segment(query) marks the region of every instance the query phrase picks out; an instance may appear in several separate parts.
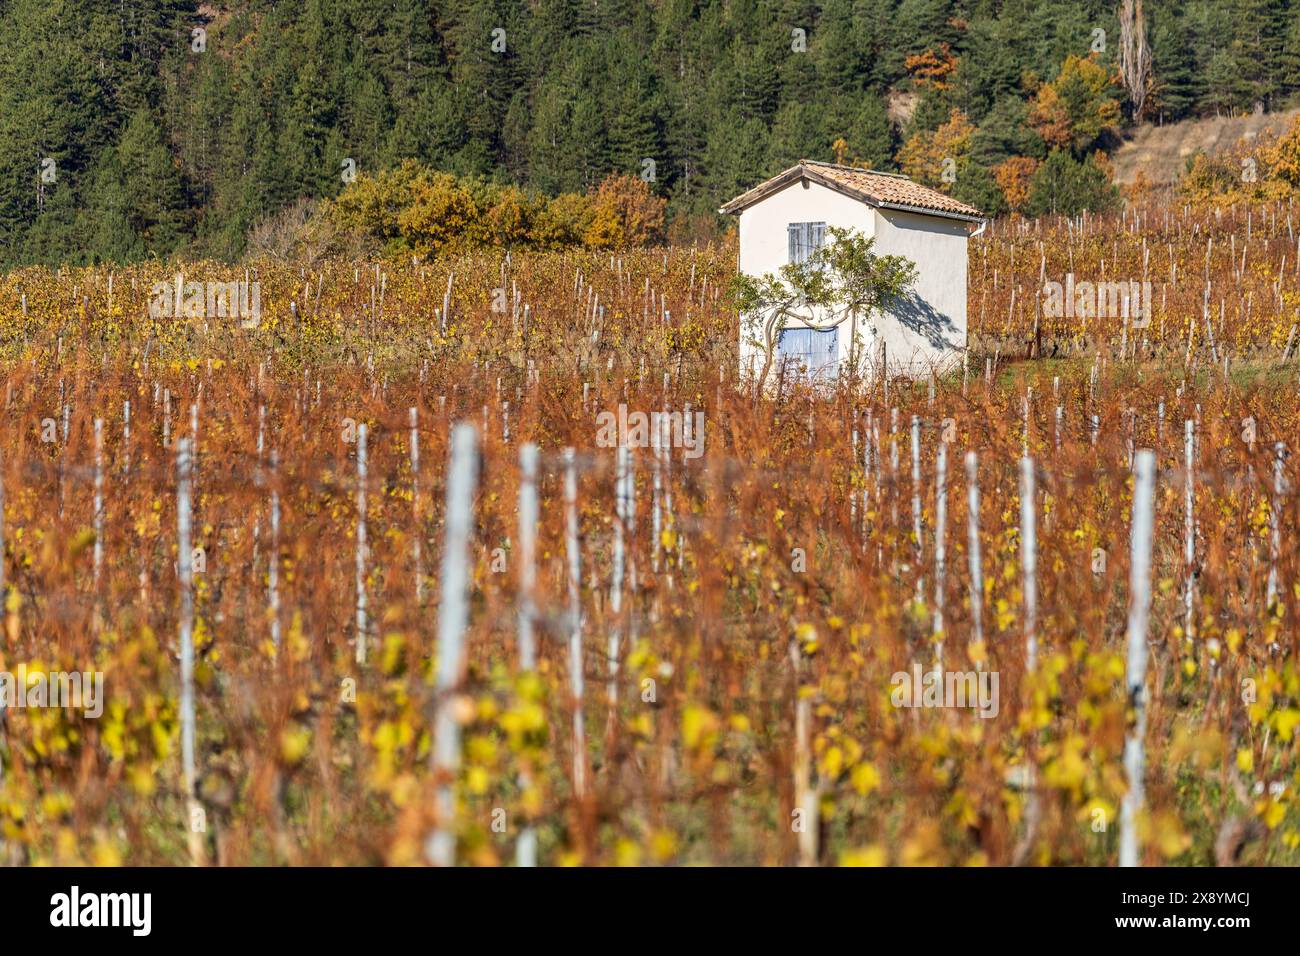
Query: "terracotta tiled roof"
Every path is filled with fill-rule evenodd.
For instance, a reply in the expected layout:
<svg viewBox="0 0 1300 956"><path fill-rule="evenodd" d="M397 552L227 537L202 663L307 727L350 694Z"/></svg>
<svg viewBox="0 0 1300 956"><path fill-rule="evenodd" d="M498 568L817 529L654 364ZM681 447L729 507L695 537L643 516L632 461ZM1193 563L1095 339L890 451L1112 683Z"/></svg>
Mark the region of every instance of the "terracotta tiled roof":
<svg viewBox="0 0 1300 956"><path fill-rule="evenodd" d="M815 161L802 160L798 164L733 199L720 208L724 214L736 213L782 188L801 179L808 179L877 207L913 210L945 217L972 220L983 219L983 214L979 210L938 191L914 182L905 176Z"/></svg>

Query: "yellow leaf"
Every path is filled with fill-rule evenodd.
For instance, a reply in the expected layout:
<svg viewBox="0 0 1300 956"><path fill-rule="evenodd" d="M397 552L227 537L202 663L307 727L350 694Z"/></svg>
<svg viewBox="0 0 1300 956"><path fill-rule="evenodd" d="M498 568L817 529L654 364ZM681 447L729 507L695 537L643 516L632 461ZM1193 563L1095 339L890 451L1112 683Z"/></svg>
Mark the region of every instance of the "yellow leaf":
<svg viewBox="0 0 1300 956"><path fill-rule="evenodd" d="M823 775L832 780L838 777L843 767L843 752L839 746L832 746L825 752L820 769Z"/></svg>
<svg viewBox="0 0 1300 956"><path fill-rule="evenodd" d="M1282 821L1286 814L1286 805L1274 800L1269 800L1266 805L1261 815L1262 820L1270 830L1276 828Z"/></svg>
<svg viewBox="0 0 1300 956"><path fill-rule="evenodd" d="M1278 737L1283 741L1290 741L1298 724L1300 724L1300 710L1293 708L1282 709L1277 715L1276 722Z"/></svg>
<svg viewBox="0 0 1300 956"><path fill-rule="evenodd" d="M888 862L887 853L883 847L874 844L866 847L842 851L839 860L839 865L843 867L881 867L886 866Z"/></svg>
<svg viewBox="0 0 1300 956"><path fill-rule="evenodd" d="M879 773L872 764L864 762L857 765L851 773L850 779L853 787L861 796L867 796L879 787L881 780Z"/></svg>

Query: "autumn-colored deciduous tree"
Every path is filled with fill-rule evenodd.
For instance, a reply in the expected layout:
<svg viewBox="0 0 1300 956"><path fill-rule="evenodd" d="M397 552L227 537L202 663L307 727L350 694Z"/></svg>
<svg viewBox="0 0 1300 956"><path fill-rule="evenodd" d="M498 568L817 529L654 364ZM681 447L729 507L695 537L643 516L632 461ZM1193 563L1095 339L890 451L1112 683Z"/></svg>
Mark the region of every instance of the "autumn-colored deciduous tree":
<svg viewBox="0 0 1300 956"><path fill-rule="evenodd" d="M484 239L481 216L469 192L451 174L437 173L430 177L421 177L414 185L411 204L398 215L399 228L402 236L417 255L428 256L435 254L450 246L462 246L476 244Z"/></svg>
<svg viewBox="0 0 1300 956"><path fill-rule="evenodd" d="M975 128L961 110L953 109L948 120L932 132L917 133L905 142L899 151L898 160L903 172L913 179L935 188L948 192L959 177L968 157Z"/></svg>
<svg viewBox="0 0 1300 956"><path fill-rule="evenodd" d="M1071 54L1066 59L1056 79L1040 87L1031 105L1029 115L1030 123L1049 146L1071 150L1080 156L1096 141L1103 131L1118 124L1121 117L1113 80L1102 66L1091 58L1084 58Z"/></svg>
<svg viewBox="0 0 1300 956"><path fill-rule="evenodd" d="M428 171L414 160L406 160L394 169L382 171L372 176L361 176L346 189L331 206L331 213L342 228L370 236L383 243L399 240L401 236L399 217L413 202L416 181Z"/></svg>
<svg viewBox="0 0 1300 956"><path fill-rule="evenodd" d="M1152 196L1156 190L1156 186L1147 175L1145 170L1139 169L1131 182L1120 188L1127 202L1137 202L1145 200Z"/></svg>
<svg viewBox="0 0 1300 956"><path fill-rule="evenodd" d="M529 238L533 244L544 248L555 249L581 244L591 225L593 216L592 205L586 196L574 193L562 193L549 201L543 214L530 225Z"/></svg>
<svg viewBox="0 0 1300 956"><path fill-rule="evenodd" d="M959 65L959 58L951 52L950 44L942 42L937 52L931 48L917 54L906 57L904 65L918 89L947 89Z"/></svg>
<svg viewBox="0 0 1300 956"><path fill-rule="evenodd" d="M584 237L585 244L592 247L629 246L643 245L662 239L666 201L652 193L647 182L639 177L623 174L616 174L608 177L599 184L592 195L593 207L593 220Z"/></svg>
<svg viewBox="0 0 1300 956"><path fill-rule="evenodd" d="M560 248L576 245L602 248L649 244L663 239L665 202L641 178L612 174L586 194L564 193L549 199L533 191L437 171L408 160L396 169L356 179L325 212L346 236L368 237L390 253L430 257L449 250L459 251L483 246Z"/></svg>
<svg viewBox="0 0 1300 956"><path fill-rule="evenodd" d="M539 197L531 196L520 189L512 186L501 190L495 202L488 208L484 225L492 243L505 246L515 246L529 241L529 224L534 221L544 208L545 204Z"/></svg>
<svg viewBox="0 0 1300 956"><path fill-rule="evenodd" d="M1300 118L1281 137L1266 132L1253 141L1240 141L1212 155L1198 153L1189 162L1177 185L1177 194L1195 204L1273 201L1293 196L1300 191Z"/></svg>
<svg viewBox="0 0 1300 956"><path fill-rule="evenodd" d="M1030 157L1012 156L993 168L993 175L1007 202L1012 211L1019 212L1023 211L1029 197L1031 182L1040 165L1039 161Z"/></svg>
<svg viewBox="0 0 1300 956"><path fill-rule="evenodd" d="M1278 181L1287 183L1292 189L1300 189L1300 118L1297 118L1286 133L1272 146L1266 150L1270 177Z"/></svg>
<svg viewBox="0 0 1300 956"><path fill-rule="evenodd" d="M1101 150L1096 150L1091 154L1090 159L1093 164L1100 170L1105 177L1108 183L1113 183L1116 177L1114 165L1109 155L1105 152Z"/></svg>
<svg viewBox="0 0 1300 956"><path fill-rule="evenodd" d="M1176 190L1179 195L1195 204L1207 202L1217 198L1227 198L1238 186L1237 173L1222 156L1212 158L1201 151L1191 158L1177 183Z"/></svg>

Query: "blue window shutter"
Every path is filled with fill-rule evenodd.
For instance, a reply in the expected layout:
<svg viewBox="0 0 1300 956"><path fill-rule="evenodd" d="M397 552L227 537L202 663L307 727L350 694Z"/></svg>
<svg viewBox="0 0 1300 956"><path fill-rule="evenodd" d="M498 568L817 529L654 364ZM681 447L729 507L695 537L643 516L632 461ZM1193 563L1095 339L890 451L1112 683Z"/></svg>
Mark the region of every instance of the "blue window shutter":
<svg viewBox="0 0 1300 956"><path fill-rule="evenodd" d="M809 246L810 252L817 250L823 247L826 228L825 222L809 223L810 231L810 241Z"/></svg>
<svg viewBox="0 0 1300 956"><path fill-rule="evenodd" d="M779 354L801 362L808 362L810 350L810 330L800 327L786 328L781 333L778 346Z"/></svg>
<svg viewBox="0 0 1300 956"><path fill-rule="evenodd" d="M812 365L816 370L833 374L838 362L838 328L833 328L814 333L817 337L816 355Z"/></svg>
<svg viewBox="0 0 1300 956"><path fill-rule="evenodd" d="M778 354L791 372L824 380L835 377L838 366L838 329L821 330L804 327L791 327L783 330L778 341Z"/></svg>
<svg viewBox="0 0 1300 956"><path fill-rule="evenodd" d="M787 225L789 254L788 259L790 263L794 264L806 262L814 251L823 246L826 227L825 222L813 223L791 223Z"/></svg>
<svg viewBox="0 0 1300 956"><path fill-rule="evenodd" d="M807 330L802 328L789 328L782 331L780 342L780 351L784 355L796 358L803 358L807 353Z"/></svg>

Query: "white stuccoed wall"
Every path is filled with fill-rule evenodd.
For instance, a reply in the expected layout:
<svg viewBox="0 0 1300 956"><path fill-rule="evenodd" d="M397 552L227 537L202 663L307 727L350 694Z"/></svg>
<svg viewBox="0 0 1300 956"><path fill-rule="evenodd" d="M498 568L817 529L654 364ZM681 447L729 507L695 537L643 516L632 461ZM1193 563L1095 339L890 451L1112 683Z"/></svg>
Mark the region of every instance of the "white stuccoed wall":
<svg viewBox="0 0 1300 956"><path fill-rule="evenodd" d="M876 326L885 344L889 371L923 377L932 367L945 368L959 363L967 344L967 289L968 243L971 224L964 221L874 208L877 254L904 255L917 265L912 307L898 306ZM878 341L871 343L874 356Z"/></svg>
<svg viewBox="0 0 1300 956"><path fill-rule="evenodd" d="M739 219L739 269L752 276L776 271L788 261L787 224L795 222L825 222L830 226L853 229L876 240L875 253L904 255L917 264L918 278L914 289L919 308L906 311L903 317L889 315L877 318L878 338L867 328L859 328L860 345L872 362L878 357L880 337L885 341L890 372L925 376L931 367L957 364L966 345L967 241L971 225L962 221L878 209L814 182L796 182L741 211ZM740 368L757 371L762 361L762 349L750 343L753 333L742 323L740 331ZM854 333L847 321L839 330L838 342L840 363L849 362ZM912 329L919 319L923 327L923 335Z"/></svg>

